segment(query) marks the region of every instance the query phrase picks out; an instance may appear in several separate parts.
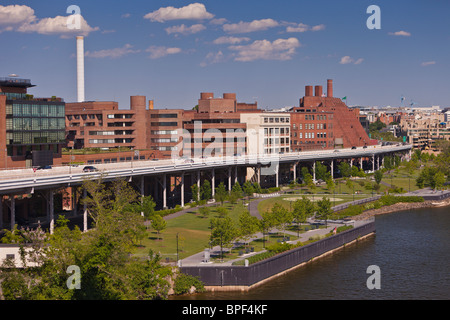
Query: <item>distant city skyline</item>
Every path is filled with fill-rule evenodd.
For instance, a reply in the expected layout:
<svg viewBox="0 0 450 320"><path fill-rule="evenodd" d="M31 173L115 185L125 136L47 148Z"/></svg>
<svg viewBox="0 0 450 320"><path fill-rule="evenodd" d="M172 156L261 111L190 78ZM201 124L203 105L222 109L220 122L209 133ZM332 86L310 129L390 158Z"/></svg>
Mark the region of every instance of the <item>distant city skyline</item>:
<svg viewBox="0 0 450 320"><path fill-rule="evenodd" d="M0 39L3 48L0 63L0 78L16 73L21 78L30 79L37 86L29 91L36 96L60 96L67 102L75 102L77 98L76 77L76 35L85 35L85 67L86 101L117 101L121 109L128 109L131 95L144 95L155 102L155 108L178 108L189 109L196 105L201 92L213 92L217 96L227 92L237 93L237 101L250 103L257 101L259 107L272 109L297 105L304 94L305 85L326 85L327 79L334 79L334 97L347 97L347 105L400 107L403 96L403 105L450 107L450 94L448 77L450 49L450 22L447 17L450 7L450 3L442 1L396 1L375 3L371 1L285 1L281 3L273 0L249 1L173 1L161 0L112 3L104 0L71 2L67 1L44 0L40 1L3 1L0 7ZM372 4L379 5L381 12L381 29L368 30L366 22L370 15L365 11ZM68 29L66 25L68 16L67 9L70 5L78 5L82 17L79 31Z"/></svg>

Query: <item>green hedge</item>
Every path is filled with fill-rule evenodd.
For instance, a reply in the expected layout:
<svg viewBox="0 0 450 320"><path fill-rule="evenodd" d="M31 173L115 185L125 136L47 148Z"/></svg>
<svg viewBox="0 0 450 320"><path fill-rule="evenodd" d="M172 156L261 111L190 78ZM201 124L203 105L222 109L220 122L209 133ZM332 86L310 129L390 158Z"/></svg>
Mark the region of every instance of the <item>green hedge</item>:
<svg viewBox="0 0 450 320"><path fill-rule="evenodd" d="M204 285L199 279L198 277L193 277L193 276L180 273L176 278L174 282L174 293L178 295L188 293L191 287L193 286L196 288L196 292L202 292L205 290Z"/></svg>

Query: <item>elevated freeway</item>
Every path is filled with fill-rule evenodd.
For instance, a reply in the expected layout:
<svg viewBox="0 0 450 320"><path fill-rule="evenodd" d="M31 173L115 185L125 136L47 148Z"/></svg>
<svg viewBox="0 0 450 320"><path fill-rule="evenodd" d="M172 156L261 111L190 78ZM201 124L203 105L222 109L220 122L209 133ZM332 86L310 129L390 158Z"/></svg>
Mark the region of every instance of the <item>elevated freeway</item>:
<svg viewBox="0 0 450 320"><path fill-rule="evenodd" d="M371 172L381 167L385 156L395 154L410 155L412 145L399 145L381 146L377 145L364 148L314 151L267 155L240 155L228 157L190 158L180 158L154 161L152 160L125 162L94 165L99 171L91 172L83 172L83 166L75 167L70 166L56 167L45 170L23 169L0 171L0 193L2 200L7 206L9 214L9 221L12 229L16 221L16 214L15 210L17 196L41 194L47 203L47 216L50 221L50 233L53 229L54 219L54 193L63 188L81 186L85 180L101 178L106 182L121 178L133 183L142 196L152 195L162 209L168 206L168 193L172 192L171 204L185 205L185 192L192 184L196 183L200 189L201 176L211 182L213 197L216 185L219 180L225 183L230 191L233 182L249 180L250 171L255 181L260 182L262 176L270 177L277 187L283 174L296 181L300 166L307 165L311 166L314 181L315 166L316 160L328 164L333 176L334 161L349 161L353 166L353 161L362 169L364 159L366 168ZM4 206L0 204L0 229L3 228L3 211ZM82 210L84 217L84 229L87 230L87 219L86 206ZM74 193L70 196L75 198L74 211L78 212L76 206L77 198ZM176 200L174 195L176 189Z"/></svg>

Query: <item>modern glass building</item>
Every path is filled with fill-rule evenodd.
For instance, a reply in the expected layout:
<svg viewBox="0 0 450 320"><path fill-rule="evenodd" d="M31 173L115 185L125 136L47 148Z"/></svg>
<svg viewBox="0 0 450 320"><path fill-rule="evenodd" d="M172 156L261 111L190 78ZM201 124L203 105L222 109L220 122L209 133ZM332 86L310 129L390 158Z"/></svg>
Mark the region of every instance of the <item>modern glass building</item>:
<svg viewBox="0 0 450 320"><path fill-rule="evenodd" d="M61 158L61 146L65 144L65 102L60 98L35 98L31 95L27 94L27 89L33 86L30 80L26 79L8 78L0 78L0 168L13 167L28 167L49 164L53 164L53 158Z"/></svg>

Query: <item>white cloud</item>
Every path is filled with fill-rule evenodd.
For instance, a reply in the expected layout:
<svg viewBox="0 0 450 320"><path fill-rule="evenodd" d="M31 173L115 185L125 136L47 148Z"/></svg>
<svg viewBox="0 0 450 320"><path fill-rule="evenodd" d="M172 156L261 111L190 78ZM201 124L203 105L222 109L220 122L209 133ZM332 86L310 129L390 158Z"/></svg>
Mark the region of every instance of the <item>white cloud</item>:
<svg viewBox="0 0 450 320"><path fill-rule="evenodd" d="M154 59L156 59L169 55L181 53L183 51L179 48L174 47L154 46L152 46L148 48L147 47L146 51L151 53L149 57L149 58Z"/></svg>
<svg viewBox="0 0 450 320"><path fill-rule="evenodd" d="M248 45L234 46L230 46L229 49L232 50L237 51L237 55L234 61L240 61L245 62L252 61L260 59L265 60L290 60L295 53L295 49L301 45L297 38L289 38L287 39L278 39L272 42L265 40L258 40Z"/></svg>
<svg viewBox="0 0 450 320"><path fill-rule="evenodd" d="M11 31L23 24L31 23L36 20L36 16L34 14L34 10L28 6L22 5L17 5L1 6L0 4L0 31Z"/></svg>
<svg viewBox="0 0 450 320"><path fill-rule="evenodd" d="M272 19L262 19L260 20L255 20L251 22L244 22L242 21L238 23L232 24L224 24L222 29L226 32L231 33L246 33L258 31L263 31L268 29L274 27L278 26L280 24L278 22Z"/></svg>
<svg viewBox="0 0 450 320"><path fill-rule="evenodd" d="M411 36L411 33L404 31L398 31L396 32L389 32L389 35L400 36L404 36L408 37Z"/></svg>
<svg viewBox="0 0 450 320"><path fill-rule="evenodd" d="M222 51L217 51L219 52L212 52L208 53L204 61L200 63L200 66L203 67L207 66L207 65L224 62L229 58L225 57L225 56Z"/></svg>
<svg viewBox="0 0 450 320"><path fill-rule="evenodd" d="M320 24L320 25L313 26L311 29L311 31L320 31L325 29L325 25L324 24Z"/></svg>
<svg viewBox="0 0 450 320"><path fill-rule="evenodd" d="M161 8L153 12L149 13L144 16L145 19L149 19L152 21L163 22L171 20L179 20L183 19L190 20L194 20L211 19L215 16L212 14L207 12L204 4L198 3L194 3L180 8L175 8L171 6L167 7Z"/></svg>
<svg viewBox="0 0 450 320"><path fill-rule="evenodd" d="M225 18L215 18L217 19L213 19L208 23L215 25L221 25L229 21Z"/></svg>
<svg viewBox="0 0 450 320"><path fill-rule="evenodd" d="M126 13L122 15L121 18L130 18L131 16L131 14L130 13Z"/></svg>
<svg viewBox="0 0 450 320"><path fill-rule="evenodd" d="M175 34L179 33L185 35L194 34L202 31L206 29L206 27L204 25L200 24L196 24L189 27L186 27L183 23L182 25L170 27L165 29L168 35L169 34Z"/></svg>
<svg viewBox="0 0 450 320"><path fill-rule="evenodd" d="M129 44L126 44L126 45L120 48L108 49L90 52L91 51L86 51L85 54L86 57L97 58L107 58L116 59L124 56L130 54L138 53L141 51L139 50L132 50L133 46Z"/></svg>
<svg viewBox="0 0 450 320"><path fill-rule="evenodd" d="M436 64L436 61L428 61L427 62L423 62L422 61L421 66L428 66Z"/></svg>
<svg viewBox="0 0 450 320"><path fill-rule="evenodd" d="M246 37L237 37L227 36L223 36L218 38L213 41L214 44L237 44L243 42L250 41L250 38Z"/></svg>
<svg viewBox="0 0 450 320"><path fill-rule="evenodd" d="M325 29L325 25L323 24L317 25L312 27L306 24L300 23L284 23L288 25L286 29L286 32L299 32L316 31L320 31Z"/></svg>
<svg viewBox="0 0 450 320"><path fill-rule="evenodd" d="M365 60L362 58L360 58L356 60L353 58L349 56L345 56L343 57L342 57L339 63L342 64L356 64L356 65L360 64Z"/></svg>
<svg viewBox="0 0 450 320"><path fill-rule="evenodd" d="M80 24L80 29L69 29L67 25L69 16L57 16L53 18L43 18L36 22L22 24L16 31L23 32L35 32L41 34L50 35L54 34L61 35L61 37L66 38L71 36L78 35L87 36L91 32L99 30L99 27L92 28L81 15L73 15L70 17L74 17L75 21L79 18Z"/></svg>

